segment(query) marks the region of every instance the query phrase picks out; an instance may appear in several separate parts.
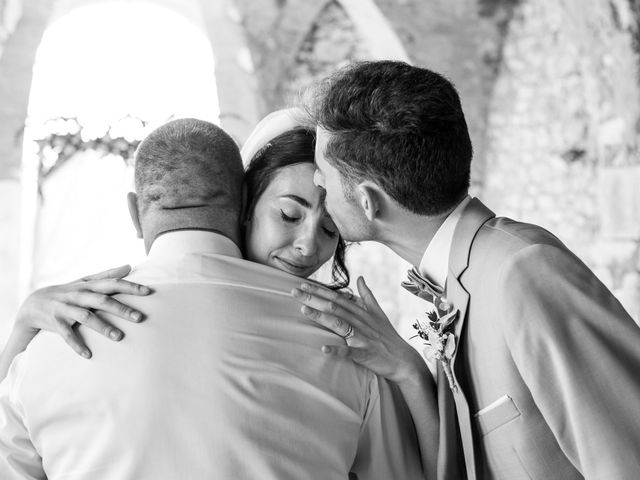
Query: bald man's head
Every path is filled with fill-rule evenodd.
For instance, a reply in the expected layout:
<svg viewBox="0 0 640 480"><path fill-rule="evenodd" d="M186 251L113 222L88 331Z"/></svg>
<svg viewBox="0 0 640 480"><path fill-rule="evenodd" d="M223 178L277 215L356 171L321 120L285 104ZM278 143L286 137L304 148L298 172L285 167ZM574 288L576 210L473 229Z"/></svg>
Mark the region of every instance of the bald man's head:
<svg viewBox="0 0 640 480"><path fill-rule="evenodd" d="M208 229L225 231L232 225L237 228L241 208L243 171L242 163L238 147L226 132L212 123L196 119L179 119L167 123L154 130L142 141L137 150L135 160L135 185L137 196L137 211L146 241L153 242L146 237L151 230L154 238L163 231L191 228Z"/></svg>

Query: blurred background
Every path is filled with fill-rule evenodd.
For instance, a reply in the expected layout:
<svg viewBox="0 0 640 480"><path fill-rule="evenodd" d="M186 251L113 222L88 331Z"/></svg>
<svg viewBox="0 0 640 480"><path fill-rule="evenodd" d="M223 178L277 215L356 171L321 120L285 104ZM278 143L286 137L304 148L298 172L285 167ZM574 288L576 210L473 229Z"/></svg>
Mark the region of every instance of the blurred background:
<svg viewBox="0 0 640 480"><path fill-rule="evenodd" d="M640 0L311 0L0 0L0 349L22 299L36 287L61 282L143 258L144 250L129 223L124 194L132 188L131 154L145 133L171 118L191 116L219 123L241 144L264 114L291 104L305 85L352 60L398 59L438 71L454 81L461 95L475 150L471 191L500 215L540 224L558 235L618 297L635 319L640 317ZM412 321L425 307L398 286L408 266L381 246L362 244L351 246L347 259L354 277L364 275L392 320L409 334Z"/></svg>

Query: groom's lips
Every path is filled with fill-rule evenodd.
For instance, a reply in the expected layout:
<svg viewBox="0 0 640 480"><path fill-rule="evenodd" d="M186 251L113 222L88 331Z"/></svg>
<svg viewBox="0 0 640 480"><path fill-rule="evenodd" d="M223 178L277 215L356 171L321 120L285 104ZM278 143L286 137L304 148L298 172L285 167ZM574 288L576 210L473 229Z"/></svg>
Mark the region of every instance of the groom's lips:
<svg viewBox="0 0 640 480"><path fill-rule="evenodd" d="M284 259L280 257L276 257L277 260L291 271L301 273L307 270L311 267L311 265L295 263Z"/></svg>

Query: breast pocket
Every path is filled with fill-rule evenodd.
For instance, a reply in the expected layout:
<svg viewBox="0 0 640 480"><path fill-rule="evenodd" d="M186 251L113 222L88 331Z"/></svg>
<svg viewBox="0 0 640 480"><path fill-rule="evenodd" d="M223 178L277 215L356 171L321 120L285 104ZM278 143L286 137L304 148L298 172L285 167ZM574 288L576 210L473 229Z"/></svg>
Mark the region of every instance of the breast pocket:
<svg viewBox="0 0 640 480"><path fill-rule="evenodd" d="M484 436L502 426L510 422L519 417L521 413L509 395L505 395L478 411L474 416L480 435Z"/></svg>

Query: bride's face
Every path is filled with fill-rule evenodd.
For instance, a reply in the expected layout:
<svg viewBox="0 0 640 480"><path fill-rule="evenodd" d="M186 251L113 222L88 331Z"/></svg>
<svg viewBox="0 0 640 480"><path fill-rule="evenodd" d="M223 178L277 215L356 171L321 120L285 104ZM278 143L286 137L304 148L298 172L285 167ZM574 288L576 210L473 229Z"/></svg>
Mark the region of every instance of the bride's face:
<svg viewBox="0 0 640 480"><path fill-rule="evenodd" d="M255 205L253 213L246 230L246 253L249 260L268 265L301 277L308 277L333 256L338 240L338 230L323 206L323 191L313 184L314 165L309 162L287 166L279 170Z"/></svg>

